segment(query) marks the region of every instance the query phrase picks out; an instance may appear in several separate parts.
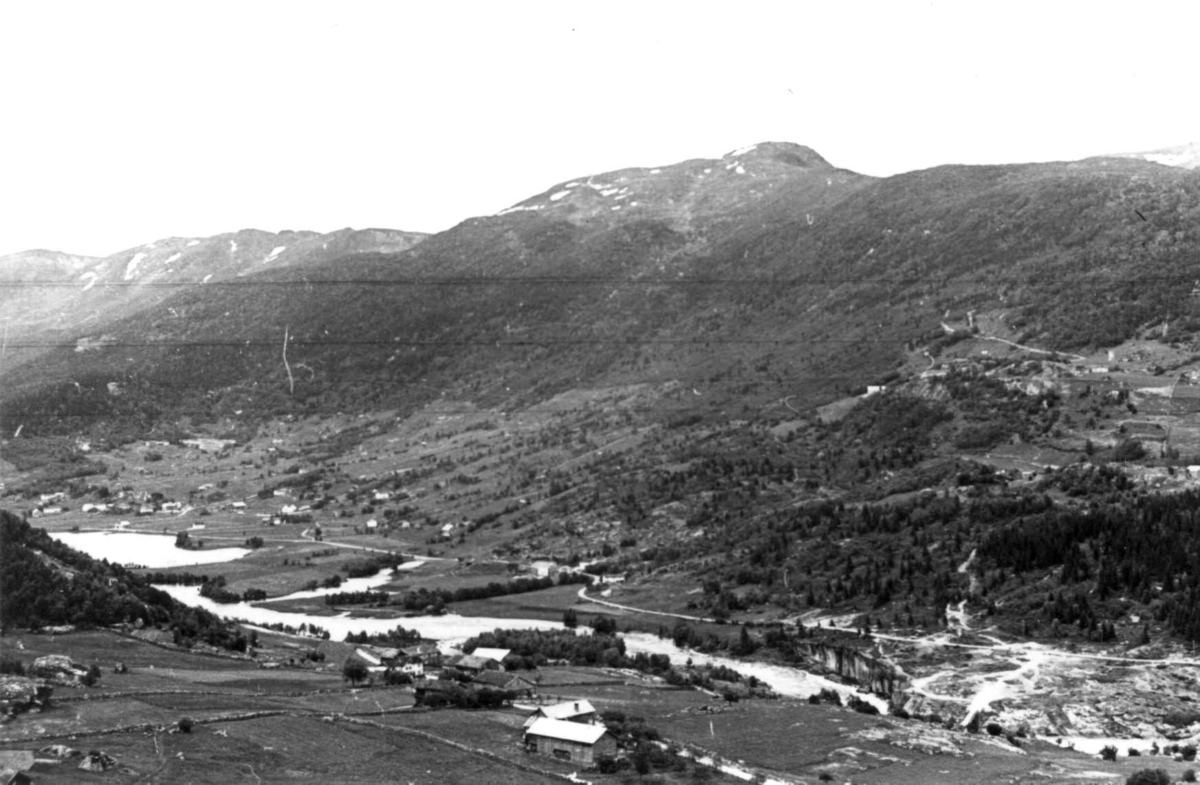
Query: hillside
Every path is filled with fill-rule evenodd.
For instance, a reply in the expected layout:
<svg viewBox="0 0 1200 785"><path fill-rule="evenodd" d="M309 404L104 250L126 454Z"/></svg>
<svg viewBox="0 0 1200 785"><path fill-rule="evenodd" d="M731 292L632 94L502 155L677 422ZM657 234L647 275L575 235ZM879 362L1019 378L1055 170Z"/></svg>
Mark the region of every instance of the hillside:
<svg viewBox="0 0 1200 785"><path fill-rule="evenodd" d="M0 627L6 629L69 625L88 627L138 623L137 627L158 627L175 631L177 640L202 641L212 646L245 651L246 639L238 630L205 611L186 608L139 576L119 566L95 560L62 544L5 509L0 509Z"/></svg>
<svg viewBox="0 0 1200 785"><path fill-rule="evenodd" d="M277 233L247 230L205 238L165 238L103 258L85 257L50 251L31 251L0 257L0 304L5 310L8 347L5 362L7 366L35 355L42 344L70 341L75 335L91 333L93 340L103 340L102 331L108 323L147 311L181 290L206 285L218 285L258 272L340 258L366 252L394 253L408 249L424 238L423 234L384 229L342 230L326 234L289 231ZM186 314L174 311L172 317L186 319Z"/></svg>
<svg viewBox="0 0 1200 785"><path fill-rule="evenodd" d="M982 167L948 166L878 180L837 169L806 147L770 142L708 160L566 180L493 216L474 218L398 253L366 253L271 268L170 293L154 310L77 333L7 371L1 425L17 498L66 486L81 500L116 482L149 494L161 483L189 493L219 477L230 485L212 502L295 493L331 531L364 536L348 519L368 508L388 525L409 522L411 543L468 558L591 560L631 580L620 590L630 604L725 620L793 618L797 614L867 615L907 627L946 625L951 604L977 602L1006 632L1131 641L1152 618L1156 633L1195 639L1195 594L1186 564L1164 558L1174 537L1179 555L1196 552L1186 522L1158 493L1193 493L1200 459L1200 299L1193 294L1200 249L1200 174L1129 159ZM1135 513L1158 528L1152 548L1115 556L1107 545L1130 536L1118 523ZM365 487L403 491L411 501L376 511L361 500ZM232 440L215 455L199 455L185 444L194 435ZM1106 597L1086 595L1102 574ZM162 441L168 448L142 449L136 439ZM1042 580L1063 591L1025 588Z"/></svg>
<svg viewBox="0 0 1200 785"><path fill-rule="evenodd" d="M1198 329L1191 260L1200 250L1200 241L1187 228L1198 221L1200 182L1192 172L1109 158L1070 164L940 168L876 180L833 168L806 147L772 144L713 161L691 161L660 169L628 170L565 182L492 217L474 218L399 254L364 254L245 272L219 287L192 286L166 294L155 309L53 342L36 364L8 368L4 431L77 432L80 419L94 422L135 409L151 418L183 411L207 417L234 410L279 413L379 406L409 408L443 395L484 404L526 405L577 386L673 381L702 390L705 411L752 410L790 395L799 409L824 403L893 371L912 348L936 338L946 318L963 319L967 311L994 314L1006 337L1065 350L1111 345L1167 324L1175 337Z"/></svg>

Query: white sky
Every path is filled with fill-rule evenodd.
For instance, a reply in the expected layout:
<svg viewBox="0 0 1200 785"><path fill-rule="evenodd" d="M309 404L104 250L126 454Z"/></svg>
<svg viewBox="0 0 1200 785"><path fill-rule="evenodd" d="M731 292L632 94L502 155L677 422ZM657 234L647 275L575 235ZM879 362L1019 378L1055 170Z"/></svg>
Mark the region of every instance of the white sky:
<svg viewBox="0 0 1200 785"><path fill-rule="evenodd" d="M1199 2L1120 2L985 1L789 2L434 2L215 2L0 0L0 254L38 247L102 256L167 236L206 236L244 228L333 230L347 226L439 231L473 215L493 213L566 179L628 166L651 166L719 155L749 143L771 140L805 143L839 166L878 176L943 164L1075 159L1107 152L1146 150L1200 140Z"/></svg>

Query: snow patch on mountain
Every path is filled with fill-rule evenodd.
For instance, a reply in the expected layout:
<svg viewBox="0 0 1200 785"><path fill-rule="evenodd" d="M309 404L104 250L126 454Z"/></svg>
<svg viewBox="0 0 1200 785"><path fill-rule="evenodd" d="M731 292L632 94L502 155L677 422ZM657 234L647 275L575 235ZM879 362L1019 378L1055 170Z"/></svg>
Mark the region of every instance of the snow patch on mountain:
<svg viewBox="0 0 1200 785"><path fill-rule="evenodd" d="M236 241L232 240L230 242L230 252L235 253L238 249L238 245Z"/></svg>
<svg viewBox="0 0 1200 785"><path fill-rule="evenodd" d="M529 206L515 205L517 206L510 207L500 211L495 214L497 216L501 216L521 211L538 211L543 209L544 205L527 205Z"/></svg>
<svg viewBox="0 0 1200 785"><path fill-rule="evenodd" d="M147 254L143 252L138 252L128 262L123 276L125 280L131 280L135 274L137 268L141 261L145 258Z"/></svg>
<svg viewBox="0 0 1200 785"><path fill-rule="evenodd" d="M94 286L98 278L98 274L90 271L84 273L79 277L89 279L81 291L86 291Z"/></svg>
<svg viewBox="0 0 1200 785"><path fill-rule="evenodd" d="M570 190L563 190L553 194L549 197L551 201L557 201L570 194Z"/></svg>
<svg viewBox="0 0 1200 785"><path fill-rule="evenodd" d="M196 239L194 239L189 241L186 245L188 246L186 247L191 247L200 244L200 240Z"/></svg>
<svg viewBox="0 0 1200 785"><path fill-rule="evenodd" d="M263 259L263 263L268 263L274 261L285 250L287 246L279 246L272 249L272 251Z"/></svg>
<svg viewBox="0 0 1200 785"><path fill-rule="evenodd" d="M176 252L169 257L165 260L165 264L169 264L180 259L182 255L180 252Z"/></svg>

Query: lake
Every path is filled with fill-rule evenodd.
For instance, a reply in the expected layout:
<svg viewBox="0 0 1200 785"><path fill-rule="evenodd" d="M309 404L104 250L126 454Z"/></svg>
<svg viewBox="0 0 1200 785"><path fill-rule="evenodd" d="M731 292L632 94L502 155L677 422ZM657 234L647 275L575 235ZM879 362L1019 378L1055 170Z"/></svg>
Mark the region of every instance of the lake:
<svg viewBox="0 0 1200 785"><path fill-rule="evenodd" d="M55 539L96 559L107 559L110 563L139 565L149 568L163 568L228 562L242 557L252 551L238 547L191 550L176 548L174 536L115 531L107 532L47 532Z"/></svg>

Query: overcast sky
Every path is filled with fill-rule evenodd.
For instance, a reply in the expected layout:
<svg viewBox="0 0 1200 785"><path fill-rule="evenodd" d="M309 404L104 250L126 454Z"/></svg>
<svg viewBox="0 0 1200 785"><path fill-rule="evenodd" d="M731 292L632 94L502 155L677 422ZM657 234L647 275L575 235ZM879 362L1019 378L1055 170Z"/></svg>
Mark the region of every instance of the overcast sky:
<svg viewBox="0 0 1200 785"><path fill-rule="evenodd" d="M301 2L63 2L0 2L0 254L38 247L102 256L167 236L206 236L244 228L332 230L348 226L440 231L469 216L493 213L566 179L628 166L651 166L722 154L752 142L772 140L808 144L837 166L880 176L947 163L985 163L1075 159L1108 152L1147 150L1200 140L1197 43L1200 2L903 2L547 2Z"/></svg>

